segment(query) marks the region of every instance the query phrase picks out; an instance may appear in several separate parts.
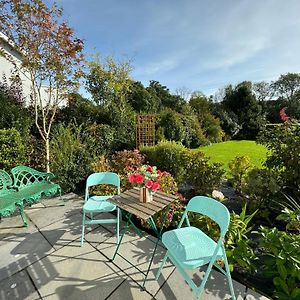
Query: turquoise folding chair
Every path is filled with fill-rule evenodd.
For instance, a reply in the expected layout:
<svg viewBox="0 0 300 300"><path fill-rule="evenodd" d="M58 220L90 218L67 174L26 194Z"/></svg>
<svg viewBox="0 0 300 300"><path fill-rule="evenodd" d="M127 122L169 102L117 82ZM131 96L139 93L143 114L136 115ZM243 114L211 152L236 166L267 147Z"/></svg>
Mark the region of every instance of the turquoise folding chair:
<svg viewBox="0 0 300 300"><path fill-rule="evenodd" d="M85 231L85 225L90 224L101 224L116 223L116 227L117 245L119 241L119 227L120 211L117 207L106 200L114 195L96 196L89 197L89 188L96 185L105 184L116 186L118 194L120 194L120 178L117 173L107 172L101 172L92 174L87 178L85 196L85 202L83 206L83 219L82 224L81 247L83 243ZM109 219L93 219L93 213L111 212L117 209L117 217ZM86 213L90 213L91 219L86 218Z"/></svg>
<svg viewBox="0 0 300 300"><path fill-rule="evenodd" d="M162 262L156 277L157 280L168 257L169 258L196 294L196 299L200 299L200 297L213 266L217 267L227 278L232 299L236 299L234 293L232 281L229 268L223 241L229 225L230 219L230 215L228 209L221 203L211 198L202 196L197 196L192 198L189 202L177 229L165 232L162 237L162 242L168 250ZM218 224L220 228L220 237L217 243L199 229L191 226L188 217L188 212L193 212L202 214L207 216ZM197 286L193 280L189 276L185 270L196 269L208 264L204 277L200 286ZM215 262L223 258L225 266L225 271ZM185 219L188 226L181 228Z"/></svg>

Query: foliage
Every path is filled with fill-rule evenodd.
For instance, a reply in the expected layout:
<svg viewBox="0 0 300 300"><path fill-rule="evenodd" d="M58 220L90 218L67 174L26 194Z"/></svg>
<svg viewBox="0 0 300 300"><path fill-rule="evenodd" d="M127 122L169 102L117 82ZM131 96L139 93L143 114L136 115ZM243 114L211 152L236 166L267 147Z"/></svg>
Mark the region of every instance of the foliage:
<svg viewBox="0 0 300 300"><path fill-rule="evenodd" d="M131 187L131 183L130 183L128 178L128 174L141 167L144 160L143 156L139 151L135 149L136 150L125 150L116 152L112 155L110 165L111 165L111 169L114 172L118 173L121 179L122 189L123 190L130 189Z"/></svg>
<svg viewBox="0 0 300 300"><path fill-rule="evenodd" d="M274 82L273 82L271 86L275 94L281 98L285 99L290 102L295 99L300 100L300 74L298 73L286 73L288 74L283 74Z"/></svg>
<svg viewBox="0 0 300 300"><path fill-rule="evenodd" d="M257 102L255 97L252 91L252 86L251 82L243 82L234 87L230 85L226 88L225 98L224 99L223 104L226 109L231 111L237 115L238 119L238 124L242 127L238 134L240 139L255 139L258 133L264 125L265 121L264 117L262 113L262 109L261 105Z"/></svg>
<svg viewBox="0 0 300 300"><path fill-rule="evenodd" d="M234 160L230 161L228 165L230 170L231 176L230 181L235 189L240 192L243 188L245 184L245 178L247 174L251 169L252 167L249 157L245 156L237 156Z"/></svg>
<svg viewBox="0 0 300 300"><path fill-rule="evenodd" d="M71 124L65 127L64 125L60 124L56 128L51 141L51 148L53 157L52 160L52 167L64 192L74 191L83 187L85 181L91 170L90 166L95 154L92 152L92 147L88 148L86 142L89 138L83 130L81 126L76 126Z"/></svg>
<svg viewBox="0 0 300 300"><path fill-rule="evenodd" d="M130 74L132 70L131 62L127 60L121 61L117 61L113 56L109 56L102 58L97 54L93 56L93 60L88 63L89 71L86 77L86 86L87 90L91 93L94 103L98 105L104 105L113 102L117 103L118 101L120 106L124 106L126 102L126 97L129 92L131 88L132 82L130 78Z"/></svg>
<svg viewBox="0 0 300 300"><path fill-rule="evenodd" d="M268 213L271 200L276 198L276 194L278 193L280 188L277 183L276 177L274 176L273 172L267 169L262 169L254 168L248 172L245 178L242 187L241 192L243 199L247 204L248 210L252 212L259 209L258 214L262 215Z"/></svg>
<svg viewBox="0 0 300 300"><path fill-rule="evenodd" d="M160 110L164 108L170 108L178 112L181 112L186 103L185 102L180 96L176 95L172 95L169 90L166 86L164 86L157 81L151 80L149 85L150 86L146 88L147 90L153 98L154 100L155 98L158 105L158 109Z"/></svg>
<svg viewBox="0 0 300 300"><path fill-rule="evenodd" d="M189 104L197 115L199 123L200 123L203 130L204 134L209 141L214 142L219 142L221 141L223 136L223 132L221 128L219 119L216 118L211 112L211 105L210 103L204 95L193 94L189 102Z"/></svg>
<svg viewBox="0 0 300 300"><path fill-rule="evenodd" d="M254 252L250 244L250 241L247 235L252 229L253 227L249 225L254 216L258 211L254 211L251 215L246 215L246 204L239 215L234 212L231 215L230 222L227 235L226 234L225 243L226 253L229 261L230 269L233 269L234 265L238 265L242 267L251 271L255 271L255 267L252 263L255 258Z"/></svg>
<svg viewBox="0 0 300 300"><path fill-rule="evenodd" d="M143 85L141 82L133 82L129 93L127 97L128 101L128 102L133 108L136 112L153 113L157 112L159 103L158 104L157 97L152 96L149 92Z"/></svg>
<svg viewBox="0 0 300 300"><path fill-rule="evenodd" d="M50 171L50 153L49 142L51 129L58 106L65 98L65 94L76 87L77 80L81 73L81 66L83 59L82 48L83 50L83 42L79 39L74 37L74 32L65 21L61 21L62 13L62 9L57 8L55 4L50 8L45 5L41 0L31 0L25 1L15 0L13 1L4 1L1 6L0 17L1 21L0 26L0 31L6 35L15 50L22 54L22 60L21 64L15 64L14 57L7 53L2 51L2 54L20 71L28 75L30 82L32 92L31 96L33 103L35 115L35 124L41 136L45 143L45 151L47 171Z"/></svg>
<svg viewBox="0 0 300 300"><path fill-rule="evenodd" d="M180 184L185 182L192 185L194 187L195 193L211 193L214 187L220 183L221 177L224 173L220 168L220 164L210 164L207 157L202 153L192 151L179 144L172 141L163 141L154 146L143 147L141 151L145 156L147 161L152 165L156 165L159 169L170 172Z"/></svg>
<svg viewBox="0 0 300 300"><path fill-rule="evenodd" d="M183 177L185 173L185 167L182 158L182 154L186 148L181 144L177 143L173 141L161 141L155 146L146 146L141 148L141 153L146 157L146 161L151 165L155 165L161 170L170 172L175 179L179 183L183 183Z"/></svg>
<svg viewBox="0 0 300 300"><path fill-rule="evenodd" d="M264 254L263 260L261 263L261 271L264 277L273 280L274 288L274 297L275 297L281 300L295 300L299 299L300 295L300 235L291 235L279 230L276 228L267 228L261 227L260 232L261 236L260 245Z"/></svg>
<svg viewBox="0 0 300 300"><path fill-rule="evenodd" d="M293 124L285 123L280 125L269 127L264 131L262 133L259 140L263 144L268 148L269 154L266 161L266 165L268 169L272 170L277 182L282 189L288 192L291 196L298 195L300 190L300 150L300 126Z"/></svg>
<svg viewBox="0 0 300 300"><path fill-rule="evenodd" d="M97 155L100 155L107 154L111 153L114 148L114 144L115 142L114 138L116 133L114 129L110 126L106 124L98 124L94 123L89 125L85 129L85 130L90 138L91 139L91 143L90 147L94 147L92 151Z"/></svg>
<svg viewBox="0 0 300 300"><path fill-rule="evenodd" d="M6 78L7 77L3 76L3 81L0 82L0 129L14 128L18 130L22 137L27 137L30 127L32 123L30 116L24 105L25 100L23 94L20 80L16 80L16 77L13 77L11 82L9 84Z"/></svg>
<svg viewBox="0 0 300 300"><path fill-rule="evenodd" d="M3 169L7 171L16 166L26 164L26 156L24 144L20 134L14 127L10 129L0 129L0 169Z"/></svg>
<svg viewBox="0 0 300 300"><path fill-rule="evenodd" d="M300 204L296 200L289 196L284 194L285 198L285 199L280 201L279 204L282 208L281 214L277 216L277 220L286 222L286 230L289 231L294 231L298 233L299 235L300 231Z"/></svg>
<svg viewBox="0 0 300 300"><path fill-rule="evenodd" d="M211 194L213 190L216 186L220 185L221 179L224 172L220 167L220 164L216 163L209 163L209 159L204 154L200 152L195 152L190 150L186 150L182 152L183 160L183 168L185 171L185 181L193 187L195 194Z"/></svg>
<svg viewBox="0 0 300 300"><path fill-rule="evenodd" d="M185 128L182 123L181 119L181 115L175 111L169 108L162 110L159 119L157 123L158 128L163 128L163 135L165 139L174 141L178 142L182 142L184 140L185 134Z"/></svg>

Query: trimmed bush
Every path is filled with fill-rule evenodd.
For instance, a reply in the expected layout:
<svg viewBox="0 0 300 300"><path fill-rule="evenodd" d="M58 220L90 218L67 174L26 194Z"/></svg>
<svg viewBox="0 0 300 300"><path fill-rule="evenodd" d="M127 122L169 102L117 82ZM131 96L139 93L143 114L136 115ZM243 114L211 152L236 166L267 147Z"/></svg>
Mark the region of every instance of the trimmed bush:
<svg viewBox="0 0 300 300"><path fill-rule="evenodd" d="M181 144L177 143L173 141L161 141L155 146L146 146L141 148L141 154L145 155L146 159L150 165L156 165L160 170L170 172L175 179L178 183L182 183L183 179L185 173L184 166L182 159L182 153L187 149Z"/></svg>
<svg viewBox="0 0 300 300"><path fill-rule="evenodd" d="M220 167L222 165L215 163L209 163L209 158L200 152L194 152L175 142L171 141L163 141L155 146L149 147L144 147L140 150L145 156L150 165L155 165L160 169L171 173L179 184L187 183L193 186L196 194L202 194L211 193L214 187L220 184L221 178L224 172Z"/></svg>
<svg viewBox="0 0 300 300"><path fill-rule="evenodd" d="M0 169L3 169L7 171L16 166L26 164L26 154L24 144L20 134L18 130L12 128L10 129L0 129Z"/></svg>

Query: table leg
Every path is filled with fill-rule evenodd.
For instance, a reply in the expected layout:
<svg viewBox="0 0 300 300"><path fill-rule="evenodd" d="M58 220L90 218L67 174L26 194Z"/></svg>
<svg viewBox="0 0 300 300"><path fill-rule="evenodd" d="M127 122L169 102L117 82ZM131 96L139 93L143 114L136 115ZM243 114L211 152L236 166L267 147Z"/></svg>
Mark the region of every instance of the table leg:
<svg viewBox="0 0 300 300"><path fill-rule="evenodd" d="M115 259L115 255L116 256L120 246L123 238L128 229L130 223L132 223L131 218L132 214L124 214L127 219L127 220L124 230L118 243L115 252L111 261L112 261Z"/></svg>
<svg viewBox="0 0 300 300"><path fill-rule="evenodd" d="M167 215L169 211L169 206L167 206L164 213L163 218L162 225L160 231L158 231L157 227L152 217L150 217L147 221L156 234L157 235L157 239L151 258L147 271L145 275L144 282L143 280L142 288L145 289L145 287L144 287L151 267L158 244L161 239L161 234L166 221Z"/></svg>

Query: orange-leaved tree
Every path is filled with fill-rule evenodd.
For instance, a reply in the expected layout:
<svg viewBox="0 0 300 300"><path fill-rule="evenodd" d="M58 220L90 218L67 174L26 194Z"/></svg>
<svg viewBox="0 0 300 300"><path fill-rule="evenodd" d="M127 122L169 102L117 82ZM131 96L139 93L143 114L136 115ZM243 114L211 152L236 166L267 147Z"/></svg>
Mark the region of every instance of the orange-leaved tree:
<svg viewBox="0 0 300 300"><path fill-rule="evenodd" d="M0 30L5 36L10 46L21 55L21 60L17 62L14 56L0 48L0 55L4 56L24 75L29 79L30 85L30 92L31 102L34 109L35 123L40 134L45 144L45 158L47 171L50 171L50 135L51 129L58 107L65 101L67 94L78 86L78 80L82 75L82 68L84 60L83 53L83 41L74 36L74 31L66 22L62 20L62 9L54 5L49 7L40 0L0 0Z"/></svg>

